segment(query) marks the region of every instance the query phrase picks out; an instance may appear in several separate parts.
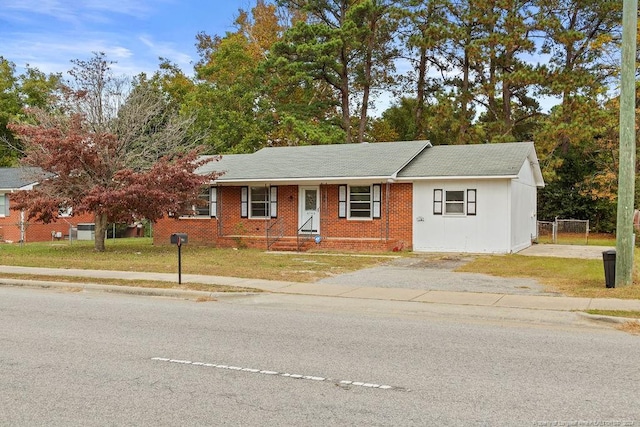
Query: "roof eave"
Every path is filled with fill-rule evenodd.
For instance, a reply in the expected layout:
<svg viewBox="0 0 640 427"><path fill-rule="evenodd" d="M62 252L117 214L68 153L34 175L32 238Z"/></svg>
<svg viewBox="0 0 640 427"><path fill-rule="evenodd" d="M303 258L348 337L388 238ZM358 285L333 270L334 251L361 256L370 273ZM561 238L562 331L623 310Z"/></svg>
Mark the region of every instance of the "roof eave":
<svg viewBox="0 0 640 427"><path fill-rule="evenodd" d="M532 143L531 149L527 157L532 169L532 172L534 176L534 180L536 184L536 187L540 188L544 188L545 184L544 180L535 149L534 145Z"/></svg>
<svg viewBox="0 0 640 427"><path fill-rule="evenodd" d="M214 184L237 184L260 183L277 183L275 184L289 183L293 185L300 182L312 182L335 183L340 183L354 181L371 181L375 182L380 181L385 181L393 179L393 176L348 176L346 177L316 177L294 178L253 178L231 179L217 179L211 182Z"/></svg>
<svg viewBox="0 0 640 427"><path fill-rule="evenodd" d="M400 182L424 181L445 180L474 180L497 179L517 179L519 175L478 175L460 176L462 175L452 176L441 175L437 176L429 176L407 177L399 177L397 180Z"/></svg>
<svg viewBox="0 0 640 427"><path fill-rule="evenodd" d="M12 192L16 191L29 190L34 189L32 188L40 183L37 182L33 182L35 183L31 183L23 185L18 187L14 187L0 188L0 192Z"/></svg>

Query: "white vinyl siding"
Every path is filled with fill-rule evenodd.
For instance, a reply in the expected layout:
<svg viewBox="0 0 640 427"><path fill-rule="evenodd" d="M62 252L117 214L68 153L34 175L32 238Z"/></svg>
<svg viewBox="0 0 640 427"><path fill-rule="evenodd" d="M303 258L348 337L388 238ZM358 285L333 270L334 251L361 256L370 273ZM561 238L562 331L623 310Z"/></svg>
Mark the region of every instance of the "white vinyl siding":
<svg viewBox="0 0 640 427"><path fill-rule="evenodd" d="M509 211L509 195L510 179L497 180L461 180L454 182L432 182L426 181L414 183L413 194L413 250L417 252L453 252L476 253L510 253L510 233L511 215ZM446 190L455 191L463 191L465 198L464 206L465 214L445 214ZM443 211L439 214L434 213L434 205L437 212L439 194ZM472 212L475 206L476 214Z"/></svg>

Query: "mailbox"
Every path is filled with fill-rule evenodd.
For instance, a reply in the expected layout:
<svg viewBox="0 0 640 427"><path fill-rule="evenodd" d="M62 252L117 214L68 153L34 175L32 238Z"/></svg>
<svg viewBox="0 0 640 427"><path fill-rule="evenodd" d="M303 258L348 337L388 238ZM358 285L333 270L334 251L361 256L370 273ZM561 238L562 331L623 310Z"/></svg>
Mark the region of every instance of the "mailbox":
<svg viewBox="0 0 640 427"><path fill-rule="evenodd" d="M170 243L180 245L189 243L188 242L188 237L186 233L175 233L170 235Z"/></svg>

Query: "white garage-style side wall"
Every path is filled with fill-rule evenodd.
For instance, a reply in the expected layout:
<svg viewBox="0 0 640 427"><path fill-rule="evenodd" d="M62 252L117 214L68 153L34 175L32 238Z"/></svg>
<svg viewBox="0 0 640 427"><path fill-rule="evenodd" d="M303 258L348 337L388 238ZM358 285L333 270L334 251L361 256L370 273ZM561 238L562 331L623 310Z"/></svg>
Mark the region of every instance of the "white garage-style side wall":
<svg viewBox="0 0 640 427"><path fill-rule="evenodd" d="M511 218L511 252L517 252L530 246L532 241L537 237L537 187L533 170L529 161L523 164L517 179L511 180Z"/></svg>
<svg viewBox="0 0 640 427"><path fill-rule="evenodd" d="M473 180L451 179L418 181L414 182L413 201L413 251L438 252L499 253L512 252L511 201L510 195L512 188L511 179L502 179L483 179ZM462 190L464 197L462 213L447 213L447 193L452 192L453 197L459 195ZM475 195L475 216L473 212L473 195ZM442 201L438 200L441 193Z"/></svg>

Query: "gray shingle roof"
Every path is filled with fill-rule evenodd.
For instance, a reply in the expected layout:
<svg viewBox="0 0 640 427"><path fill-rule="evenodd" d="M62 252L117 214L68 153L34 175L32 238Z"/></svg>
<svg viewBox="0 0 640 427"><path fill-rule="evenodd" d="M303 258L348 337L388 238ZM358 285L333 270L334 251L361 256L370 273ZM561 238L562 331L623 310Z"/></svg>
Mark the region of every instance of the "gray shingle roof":
<svg viewBox="0 0 640 427"><path fill-rule="evenodd" d="M25 186L38 182L38 177L41 172L39 168L25 167L18 167L16 168L0 168L0 189L5 190L18 189Z"/></svg>
<svg viewBox="0 0 640 427"><path fill-rule="evenodd" d="M519 142L517 143L507 143L464 145L437 146L427 149L424 154L415 159L397 175L402 178L439 177L460 177L471 176L475 177L508 176L517 175L528 156L533 152L534 148L532 142Z"/></svg>
<svg viewBox="0 0 640 427"><path fill-rule="evenodd" d="M407 141L403 142L323 145L284 147L274 147L264 148L255 153L246 155L223 155L221 162L212 162L199 169L198 172L225 171L223 175L218 178L219 182L243 180L247 181L313 179L363 178L392 177L413 158L429 146L429 141Z"/></svg>
<svg viewBox="0 0 640 427"><path fill-rule="evenodd" d="M252 154L223 155L219 162L211 162L198 169L198 173L225 172L216 181L223 183L241 182L314 180L378 179L395 178L409 180L443 177L515 177L526 160L536 163L537 159L532 142L467 145L432 146L426 141L400 142L327 145L265 148ZM537 163L534 167L537 185L544 185Z"/></svg>

